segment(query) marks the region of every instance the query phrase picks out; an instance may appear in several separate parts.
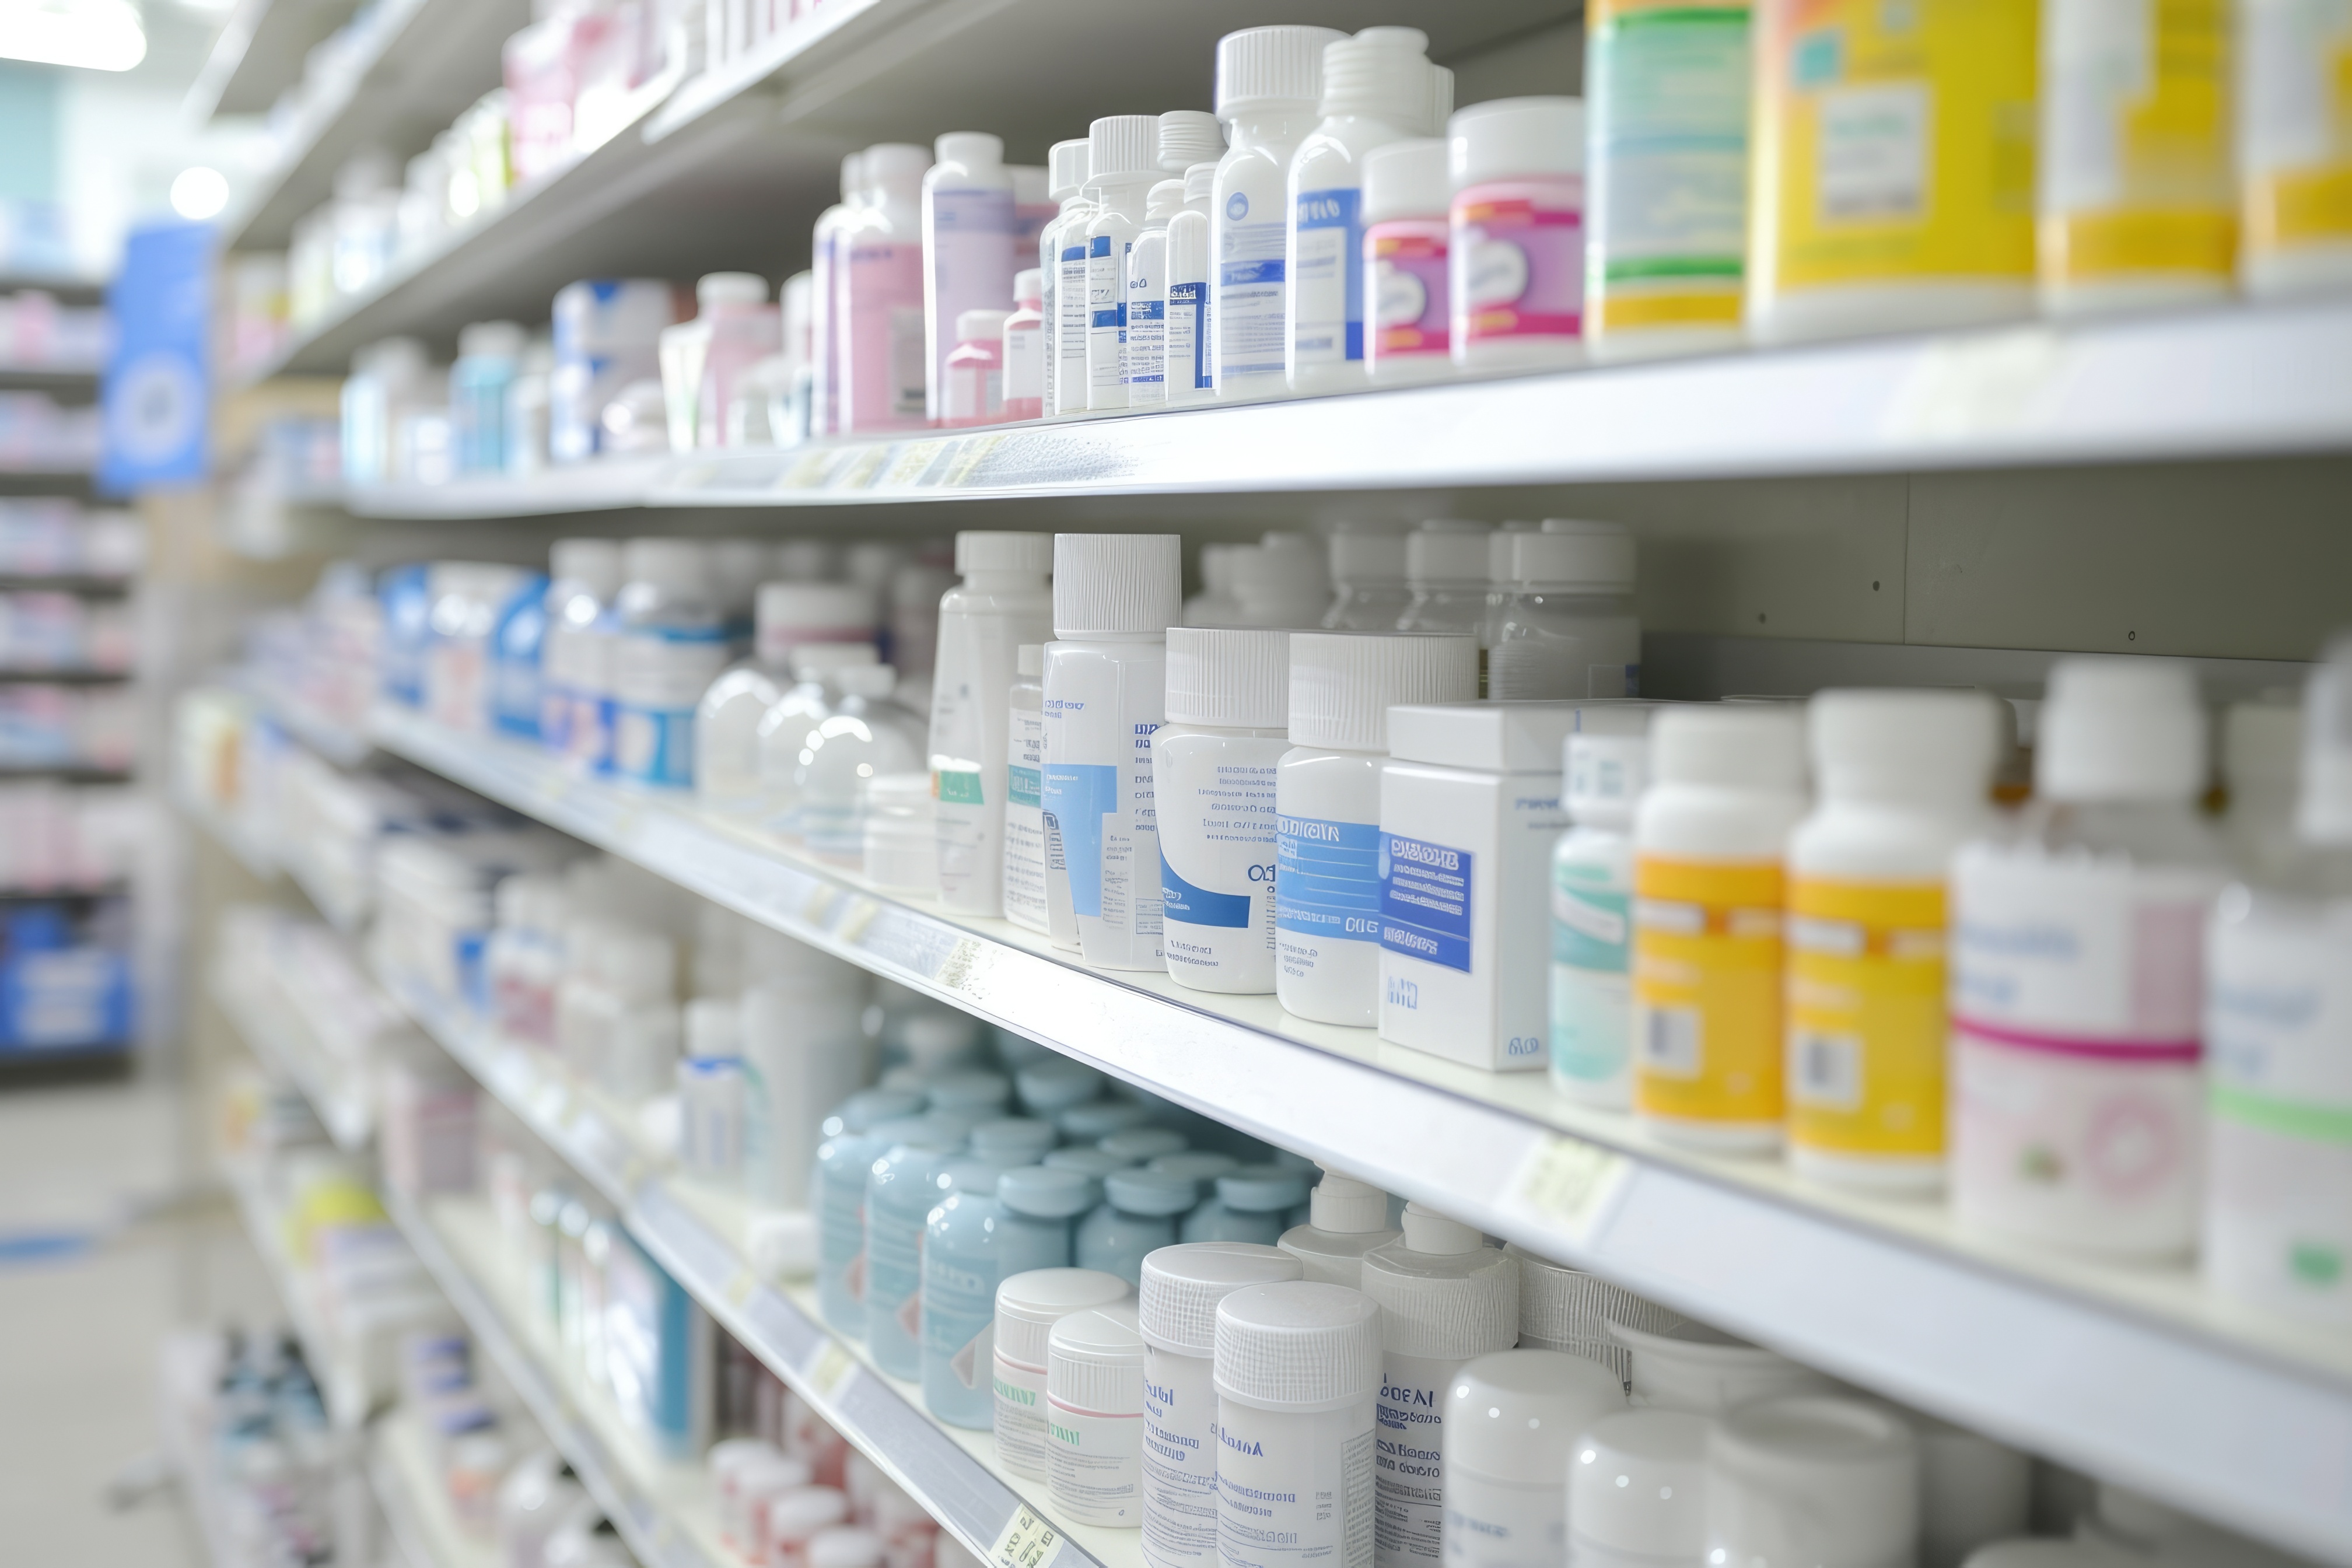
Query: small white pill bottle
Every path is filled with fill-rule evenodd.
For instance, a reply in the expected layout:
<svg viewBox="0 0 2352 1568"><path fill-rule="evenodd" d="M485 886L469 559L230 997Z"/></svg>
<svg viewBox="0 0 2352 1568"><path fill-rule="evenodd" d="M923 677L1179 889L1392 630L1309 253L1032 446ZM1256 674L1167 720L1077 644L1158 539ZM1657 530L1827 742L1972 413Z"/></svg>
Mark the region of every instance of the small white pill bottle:
<svg viewBox="0 0 2352 1568"><path fill-rule="evenodd" d="M1121 1302L1131 1293L1125 1279L1097 1271L1076 1268L1047 1268L1015 1274L998 1284L992 1359L995 1446L1000 1464L1016 1475L1042 1480L1048 1475L1046 1411L1050 1335L1055 1325L1067 1314Z"/></svg>
<svg viewBox="0 0 2352 1568"><path fill-rule="evenodd" d="M1216 1307L1225 1296L1244 1287L1299 1279L1303 1274L1297 1259L1278 1249L1246 1243L1204 1242L1162 1247L1146 1256L1141 1267L1138 1321L1144 1342L1143 1556L1155 1568L1206 1568L1217 1559L1215 1479L1217 1398L1213 1379Z"/></svg>
<svg viewBox="0 0 2352 1568"><path fill-rule="evenodd" d="M1726 1414L1712 1426L1706 1441L1709 1562L1881 1565L1913 1563L1921 1525L1919 1447L1906 1418L1885 1405L1831 1395L1796 1395L1747 1405Z"/></svg>
<svg viewBox="0 0 2352 1568"><path fill-rule="evenodd" d="M1134 1303L1124 1301L1067 1315L1054 1325L1048 1342L1047 1405L1048 1492L1057 1510L1076 1522L1119 1529L1139 1529L1142 1523L1143 1344Z"/></svg>
<svg viewBox="0 0 2352 1568"><path fill-rule="evenodd" d="M1571 1562L1579 1568L1702 1568L1706 1563L1706 1441L1712 1423L1705 1415L1680 1410L1638 1408L1604 1415L1590 1424L1574 1447L1566 1469Z"/></svg>
<svg viewBox="0 0 2352 1568"><path fill-rule="evenodd" d="M1213 1363L1218 1405L1217 1527L1220 1560L1276 1568L1372 1568L1374 1519L1374 1407L1381 1377L1380 1308L1362 1292L1304 1280L1244 1288L1225 1297L1218 1306Z"/></svg>
<svg viewBox="0 0 2352 1568"><path fill-rule="evenodd" d="M1607 1367L1577 1356L1545 1350L1514 1349L1475 1358L1456 1371L1446 1392L1442 1447L1444 1466L1443 1560L1453 1568L1554 1568L1567 1558L1567 1497L1564 1482L1575 1441L1596 1419L1627 1407L1622 1384Z"/></svg>
<svg viewBox="0 0 2352 1568"><path fill-rule="evenodd" d="M1150 738L1155 800L1159 809L1163 947L1171 977L1187 988L1223 994L1265 994L1275 989L1276 771L1288 742L1289 632L1265 628L1169 628L1165 724Z"/></svg>

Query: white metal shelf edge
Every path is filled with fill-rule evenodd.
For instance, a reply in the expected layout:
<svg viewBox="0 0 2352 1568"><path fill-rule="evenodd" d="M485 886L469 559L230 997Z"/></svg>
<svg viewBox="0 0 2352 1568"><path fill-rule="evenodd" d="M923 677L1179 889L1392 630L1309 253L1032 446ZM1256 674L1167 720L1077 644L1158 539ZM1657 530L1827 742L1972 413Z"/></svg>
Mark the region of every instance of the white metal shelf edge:
<svg viewBox="0 0 2352 1568"><path fill-rule="evenodd" d="M248 997L228 977L215 969L209 980L209 994L249 1047L268 1064L290 1079L312 1109L336 1147L349 1153L365 1148L373 1131L372 1108L362 1095L343 1092L329 1082L326 1072L312 1052L288 1037L289 1029L284 1020L269 1016L268 1007Z"/></svg>

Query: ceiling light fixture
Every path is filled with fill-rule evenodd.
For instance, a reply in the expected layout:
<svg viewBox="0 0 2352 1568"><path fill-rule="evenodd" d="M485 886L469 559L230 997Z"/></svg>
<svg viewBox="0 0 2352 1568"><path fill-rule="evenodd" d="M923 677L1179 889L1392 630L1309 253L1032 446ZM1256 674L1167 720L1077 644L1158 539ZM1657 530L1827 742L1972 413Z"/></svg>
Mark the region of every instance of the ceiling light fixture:
<svg viewBox="0 0 2352 1568"><path fill-rule="evenodd" d="M145 58L147 42L138 9L128 0L0 0L0 58L105 71L128 71Z"/></svg>

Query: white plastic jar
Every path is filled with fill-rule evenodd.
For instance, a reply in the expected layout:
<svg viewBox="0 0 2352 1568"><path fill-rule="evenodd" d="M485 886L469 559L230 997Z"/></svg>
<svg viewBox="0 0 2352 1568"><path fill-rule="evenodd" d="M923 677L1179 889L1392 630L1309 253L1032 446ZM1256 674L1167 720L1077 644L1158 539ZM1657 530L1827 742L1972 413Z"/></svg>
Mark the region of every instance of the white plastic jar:
<svg viewBox="0 0 2352 1568"><path fill-rule="evenodd" d="M1642 629L1634 608L1635 542L1622 524L1548 518L1538 531L1508 534L1508 589L1492 634L1486 695L1497 699L1570 700L1624 698L1639 695Z"/></svg>
<svg viewBox="0 0 2352 1568"><path fill-rule="evenodd" d="M1905 1417L1884 1405L1826 1395L1802 1395L1759 1403L1731 1411L1715 1423L1708 1435L1706 1487L1709 1552L1730 1563L1807 1563L1892 1568L1915 1562L1921 1517L1918 1446Z"/></svg>
<svg viewBox="0 0 2352 1568"><path fill-rule="evenodd" d="M1091 124L1088 186L1099 205L1087 226L1087 408L1095 411L1124 409L1129 405L1128 288L1129 252L1145 226L1150 188L1159 182L1156 116L1125 115L1101 118Z"/></svg>
<svg viewBox="0 0 2352 1568"><path fill-rule="evenodd" d="M1288 633L1279 630L1171 627L1168 635L1166 722L1151 738L1151 759L1159 815L1164 954L1171 977L1188 988L1224 994L1265 994L1275 987L1276 767L1287 749Z"/></svg>
<svg viewBox="0 0 2352 1568"><path fill-rule="evenodd" d="M1401 384L1443 379L1453 374L1450 343L1452 300L1449 265L1451 181L1446 141L1432 137L1394 142L1368 151L1362 161L1362 291L1365 310L1364 354L1368 378L1373 384Z"/></svg>
<svg viewBox="0 0 2352 1568"><path fill-rule="evenodd" d="M1563 749L1563 805L1571 825L1554 847L1551 870L1551 959L1549 986L1549 1058L1552 1083L1566 1097L1583 1103L1622 1111L1632 1105L1630 967L1633 884L1633 828L1636 805L1647 786L1648 732L1654 704L1624 703L1583 705Z"/></svg>
<svg viewBox="0 0 2352 1568"><path fill-rule="evenodd" d="M1593 1422L1626 1407L1622 1386L1608 1368L1575 1356L1540 1349L1513 1349L1476 1357L1456 1370L1446 1384L1442 1440L1444 1461L1443 1561L1452 1568L1551 1568L1568 1559L1566 1478L1576 1441Z"/></svg>
<svg viewBox="0 0 2352 1568"><path fill-rule="evenodd" d="M1381 1374L1380 1309L1361 1291L1303 1281L1246 1287L1224 1297L1218 1305L1213 1373L1218 1397L1217 1527L1221 1548L1271 1568L1372 1568L1374 1527L1374 1409Z"/></svg>
<svg viewBox="0 0 2352 1568"><path fill-rule="evenodd" d="M1134 1303L1119 1302L1067 1314L1054 1325L1048 1340L1047 1403L1048 1492L1058 1511L1076 1522L1118 1529L1140 1529L1143 1521L1142 1472L1144 1347Z"/></svg>
<svg viewBox="0 0 2352 1568"><path fill-rule="evenodd" d="M950 132L936 138L933 163L921 180L921 205L927 420L936 426L948 419L948 360L957 346L957 321L968 310L1003 310L1008 303L1019 253L1014 245L1015 217L1012 172L1003 163L1003 142L992 133Z"/></svg>
<svg viewBox="0 0 2352 1568"><path fill-rule="evenodd" d="M1469 637L1409 637L1320 632L1292 635L1289 738L1293 744L1277 764L1276 994L1286 1011L1319 1022L1370 1027L1378 1021L1380 1005L1380 773L1387 750L1387 710L1397 703L1468 701L1475 698L1476 643Z"/></svg>
<svg viewBox="0 0 2352 1568"><path fill-rule="evenodd" d="M1276 26L1244 29L1220 38L1216 58L1215 113L1229 125L1229 147L1219 162L1211 201L1210 257L1216 267L1210 313L1213 387L1220 401L1284 396L1290 289L1286 258L1289 163L1299 145L1315 129L1323 83L1323 49L1346 34L1317 26Z"/></svg>
<svg viewBox="0 0 2352 1568"><path fill-rule="evenodd" d="M1585 283L1585 119L1582 100L1566 96L1493 100L1456 111L1447 123L1451 175L1452 351L1455 365L1467 372L1571 365L1582 361Z"/></svg>
<svg viewBox="0 0 2352 1568"><path fill-rule="evenodd" d="M1622 1387L1631 1388L1632 1353L1611 1336L1609 1324L1619 1321L1647 1331L1662 1332L1684 1321L1679 1314L1638 1297L1591 1274L1559 1265L1511 1243L1504 1250L1518 1262L1521 1285L1518 1347L1574 1355L1609 1368Z"/></svg>
<svg viewBox="0 0 2352 1568"><path fill-rule="evenodd" d="M1591 1422L1575 1447L1566 1471L1570 1562L1581 1568L1704 1568L1707 1553L1706 1448L1710 1422L1702 1415L1679 1410L1637 1409L1607 1414Z"/></svg>
<svg viewBox="0 0 2352 1568"><path fill-rule="evenodd" d="M694 720L699 700L728 659L725 633L707 574L703 546L693 540L651 538L630 540L624 550L624 584L615 600L619 633L613 650L613 766L617 775L638 784L668 787L691 786L694 754Z"/></svg>
<svg viewBox="0 0 2352 1568"><path fill-rule="evenodd" d="M929 719L929 768L937 806L940 897L949 909L992 917L1003 912L1003 825L1010 716L1007 702L1021 644L1041 644L1051 633L1052 596L1045 578L1052 563L1052 541L1048 534L965 531L956 536L955 568L963 580L940 599L937 659Z"/></svg>
<svg viewBox="0 0 2352 1568"><path fill-rule="evenodd" d="M1050 1338L1054 1326L1070 1313L1115 1305L1131 1296L1129 1283L1116 1276L1081 1268L1048 1268L1008 1276L998 1286L992 1356L995 1447L999 1463L1014 1474L1041 1480L1048 1475L1047 1411Z"/></svg>

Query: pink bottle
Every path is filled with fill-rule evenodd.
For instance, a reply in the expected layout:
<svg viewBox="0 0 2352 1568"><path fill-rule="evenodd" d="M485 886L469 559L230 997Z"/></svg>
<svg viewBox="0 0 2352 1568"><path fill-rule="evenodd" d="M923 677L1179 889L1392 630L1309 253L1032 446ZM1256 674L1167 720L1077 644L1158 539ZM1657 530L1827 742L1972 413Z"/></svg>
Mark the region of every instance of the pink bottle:
<svg viewBox="0 0 2352 1568"><path fill-rule="evenodd" d="M836 405L845 434L921 428L925 424L929 369L925 341L921 185L930 158L927 149L908 144L881 144L866 150L864 172L867 197L840 242L848 251L842 275L840 391Z"/></svg>
<svg viewBox="0 0 2352 1568"><path fill-rule="evenodd" d="M1456 366L1465 370L1513 370L1580 363L1583 358L1582 324L1585 275L1584 180L1585 125L1582 100L1559 96L1495 100L1455 112L1448 122L1450 170L1454 189L1451 215L1452 353Z"/></svg>
<svg viewBox="0 0 2352 1568"><path fill-rule="evenodd" d="M1007 421L1043 418L1045 352L1042 303L1042 269L1034 268L1021 271L1015 278L1014 297L1018 309L1004 320L1001 347L1003 399L1003 418Z"/></svg>
<svg viewBox="0 0 2352 1568"><path fill-rule="evenodd" d="M1389 143L1367 153L1362 161L1363 296L1367 323L1364 355L1369 379L1377 385L1437 379L1450 375L1449 200L1448 146L1443 139L1417 139Z"/></svg>
<svg viewBox="0 0 2352 1568"><path fill-rule="evenodd" d="M715 273L704 276L696 285L700 321L708 324L709 336L698 399L697 447L709 447L728 445L728 414L739 380L755 363L782 352L782 329L779 307L768 302L766 281L754 273Z"/></svg>
<svg viewBox="0 0 2352 1568"><path fill-rule="evenodd" d="M945 423L945 369L958 320L966 310L1003 309L1019 263L1013 242L1015 206L1013 174L1003 163L1003 139L985 132L950 132L935 140L936 160L921 182L926 314L931 383L928 411L934 422Z"/></svg>
<svg viewBox="0 0 2352 1568"><path fill-rule="evenodd" d="M958 343L947 359L943 425L951 427L966 427L1002 422L1004 415L1003 335L1011 313L996 310L967 310L958 316L955 330Z"/></svg>

